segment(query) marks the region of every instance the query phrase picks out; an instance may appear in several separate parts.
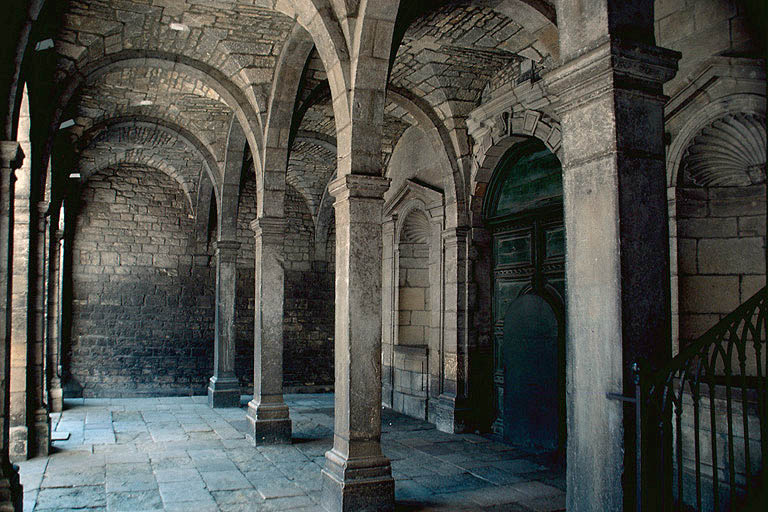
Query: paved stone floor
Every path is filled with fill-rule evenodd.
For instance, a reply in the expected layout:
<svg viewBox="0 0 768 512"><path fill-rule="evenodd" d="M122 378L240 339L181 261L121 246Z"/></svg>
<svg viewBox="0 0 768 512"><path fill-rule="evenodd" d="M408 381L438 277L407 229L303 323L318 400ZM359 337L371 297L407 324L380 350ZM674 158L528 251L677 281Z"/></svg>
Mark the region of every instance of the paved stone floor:
<svg viewBox="0 0 768 512"><path fill-rule="evenodd" d="M24 511L100 510L134 512L159 510L192 512L239 511L319 510L320 473L325 451L331 447L333 416L333 395L288 395L294 427L293 445L252 447L243 435L247 424L243 409L209 409L205 397L69 400L65 412L51 416L57 437L69 434L69 439L54 441L55 452L49 457L33 459L19 464L25 494ZM429 424L384 410L382 443L385 454L390 457L396 482L397 510L506 511L548 511L564 509L564 479L561 471L547 469L540 457L475 435L451 435L438 432Z"/></svg>

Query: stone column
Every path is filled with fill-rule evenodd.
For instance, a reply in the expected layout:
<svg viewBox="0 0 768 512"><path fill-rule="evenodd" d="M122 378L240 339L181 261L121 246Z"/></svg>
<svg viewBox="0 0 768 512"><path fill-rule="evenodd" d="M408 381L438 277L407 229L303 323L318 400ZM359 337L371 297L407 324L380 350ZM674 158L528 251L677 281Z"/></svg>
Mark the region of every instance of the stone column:
<svg viewBox="0 0 768 512"><path fill-rule="evenodd" d="M457 433L463 432L467 425L466 415L472 410L467 403L469 394L468 371L469 362L468 331L468 323L466 305L466 298L468 279L468 249L469 230L464 227L443 230L442 239L443 263L444 267L443 280L444 301L441 339L440 340L441 361L440 392L435 409L435 425L442 432Z"/></svg>
<svg viewBox="0 0 768 512"><path fill-rule="evenodd" d="M30 171L28 162L15 173L14 192L14 224L13 229L11 322L11 355L9 455L12 462L27 460L33 451L34 437L34 404L30 388L34 381L31 374L33 352L34 334L29 327L33 327L34 315L32 305L34 264L31 259L32 211L34 205L30 199Z"/></svg>
<svg viewBox="0 0 768 512"><path fill-rule="evenodd" d="M398 245L395 235L396 214L382 223L383 260L382 265L382 356L382 404L387 407L393 407L394 376L394 347L396 343L397 323L397 303L396 298L399 290L398 279L398 265L397 261Z"/></svg>
<svg viewBox="0 0 768 512"><path fill-rule="evenodd" d="M0 512L21 511L23 496L17 469L11 465L9 458L9 408L10 402L9 387L10 365L11 287L12 265L13 209L14 199L14 172L21 165L24 155L19 144L13 141L1 141L0 146L0 362L2 370L0 379Z"/></svg>
<svg viewBox="0 0 768 512"><path fill-rule="evenodd" d="M330 183L329 192L335 197L336 233L335 391L335 423L333 448L327 452L323 478L322 504L328 511L369 511L392 510L394 506L394 483L389 460L381 452L381 315L382 219L383 195L389 185L389 180L378 176L344 175Z"/></svg>
<svg viewBox="0 0 768 512"><path fill-rule="evenodd" d="M567 326L567 507L569 511L617 511L634 507L634 410L619 401L606 398L607 393L633 395L630 365L641 356L658 365L670 356L669 262L664 129L662 84L674 75L679 54L654 46L651 2L594 1L588 4L564 0L558 5L561 51L564 64L546 77L550 91L559 97L557 108L563 132L564 217L566 230ZM621 34L642 40L619 40L610 32L621 26Z"/></svg>
<svg viewBox="0 0 768 512"><path fill-rule="evenodd" d="M45 347L45 305L46 277L45 273L48 238L48 201L39 201L37 205L37 237L35 245L36 255L35 262L35 283L34 339L32 347L32 364L30 370L31 377L30 390L30 403L33 409L32 413L34 434L30 436L30 455L36 457L47 456L51 443L51 420L48 414L48 406L45 394L45 377L44 373Z"/></svg>
<svg viewBox="0 0 768 512"><path fill-rule="evenodd" d="M61 412L63 408L63 392L61 382L60 356L61 324L62 261L63 255L63 243L64 233L63 229L57 229L54 233L54 239L50 244L49 280L47 329L48 333L48 348L47 352L48 362L47 366L49 379L48 394L49 405L51 412Z"/></svg>
<svg viewBox="0 0 768 512"><path fill-rule="evenodd" d="M291 443L292 425L289 415L289 410L283 399L283 320L284 292L283 243L285 235L286 223L285 218L269 217L262 217L251 222L251 227L255 234L255 300L254 347L254 398L248 405L249 435L255 444L268 444Z"/></svg>
<svg viewBox="0 0 768 512"><path fill-rule="evenodd" d="M210 379L208 390L208 402L210 407L240 407L240 386L234 372L235 354L235 311L237 256L240 243L233 240L218 240L215 245L216 257L216 299L214 365L214 374Z"/></svg>
<svg viewBox="0 0 768 512"><path fill-rule="evenodd" d="M32 342L29 372L29 393L33 432L30 436L30 456L48 456L50 444L50 420L45 396L44 373L44 365L45 351L44 347L45 329L45 302L46 282L45 269L46 263L47 221L46 216L50 202L42 201L37 203L37 217L35 246L30 248L35 250L34 260L29 263L34 266L34 290L30 291L34 293L33 338Z"/></svg>

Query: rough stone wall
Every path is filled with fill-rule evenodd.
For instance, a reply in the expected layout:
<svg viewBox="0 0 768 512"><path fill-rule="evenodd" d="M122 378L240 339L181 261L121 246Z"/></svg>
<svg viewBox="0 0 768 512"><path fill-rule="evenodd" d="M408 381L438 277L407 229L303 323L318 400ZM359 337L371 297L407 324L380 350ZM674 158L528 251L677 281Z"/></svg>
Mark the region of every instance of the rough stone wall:
<svg viewBox="0 0 768 512"><path fill-rule="evenodd" d="M250 172L241 186L239 203L237 237L240 244L237 265L236 303L235 321L236 325L236 342L235 371L244 393L252 390L253 382L254 308L255 304L254 245L254 233L250 226L250 222L257 217L256 201L257 193L257 186L254 173Z"/></svg>
<svg viewBox="0 0 768 512"><path fill-rule="evenodd" d="M766 188L763 184L743 187L679 187L677 204L679 293L680 301L680 340L681 346L699 336L765 285L766 209Z"/></svg>
<svg viewBox="0 0 768 512"><path fill-rule="evenodd" d="M311 214L303 198L291 185L286 190L285 212L288 223L285 241L284 367L284 386L290 391L308 391L332 387L334 380L334 299L335 295L333 267L324 262L313 262L314 245L314 226Z"/></svg>
<svg viewBox="0 0 768 512"><path fill-rule="evenodd" d="M193 264L191 237L194 222L189 217L183 193L177 183L162 173L145 168L122 166L93 175L84 185L81 195L82 201L73 243L73 280L70 385L76 394L80 387L83 396L125 396L202 393L212 372L214 312L214 273L211 265L199 266Z"/></svg>

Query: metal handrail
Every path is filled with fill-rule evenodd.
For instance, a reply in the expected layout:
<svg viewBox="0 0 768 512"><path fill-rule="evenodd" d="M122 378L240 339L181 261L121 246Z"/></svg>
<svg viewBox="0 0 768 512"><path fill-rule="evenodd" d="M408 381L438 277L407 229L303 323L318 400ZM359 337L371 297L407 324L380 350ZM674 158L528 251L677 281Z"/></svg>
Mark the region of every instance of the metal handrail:
<svg viewBox="0 0 768 512"><path fill-rule="evenodd" d="M642 375L636 365L637 414L640 418L637 430L638 478L637 509L650 511L689 510L707 510L736 509L768 488L768 473L763 469L768 457L768 395L766 335L768 331L768 294L764 287L696 340L687 345L659 371ZM752 460L755 450L750 448L750 419L756 411L759 424L760 441L759 460ZM709 420L705 425L707 412L702 410L708 404ZM707 479L711 480L711 486L705 485Z"/></svg>

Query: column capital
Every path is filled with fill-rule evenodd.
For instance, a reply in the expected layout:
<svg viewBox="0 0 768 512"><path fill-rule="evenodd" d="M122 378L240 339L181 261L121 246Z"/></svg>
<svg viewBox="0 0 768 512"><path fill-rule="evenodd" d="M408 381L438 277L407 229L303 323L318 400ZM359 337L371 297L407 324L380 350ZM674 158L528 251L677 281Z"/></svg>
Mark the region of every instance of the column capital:
<svg viewBox="0 0 768 512"><path fill-rule="evenodd" d="M15 141L0 141L0 168L5 169L15 170L21 167L25 155L19 142Z"/></svg>
<svg viewBox="0 0 768 512"><path fill-rule="evenodd" d="M554 108L559 115L615 89L643 92L648 98L663 103L668 99L663 95L662 85L675 76L678 67L677 63L681 56L679 52L648 44L613 39L606 41L596 48L572 59L544 76L548 91L559 97Z"/></svg>
<svg viewBox="0 0 768 512"><path fill-rule="evenodd" d="M222 257L227 260L235 259L240 246L240 242L233 240L219 240L214 243L214 247L216 252L219 257Z"/></svg>
<svg viewBox="0 0 768 512"><path fill-rule="evenodd" d="M262 216L251 221L250 226L253 231L256 238L279 238L281 241L285 235L287 225L287 221L284 217Z"/></svg>
<svg viewBox="0 0 768 512"><path fill-rule="evenodd" d="M330 194L334 196L337 200L345 200L351 198L383 200L384 193L389 189L391 179L379 176L355 174L348 174L339 177L330 183L328 189Z"/></svg>
<svg viewBox="0 0 768 512"><path fill-rule="evenodd" d="M442 231L442 237L443 241L447 244L456 244L460 241L466 241L471 233L471 228L467 227L458 227L454 228L447 228Z"/></svg>

